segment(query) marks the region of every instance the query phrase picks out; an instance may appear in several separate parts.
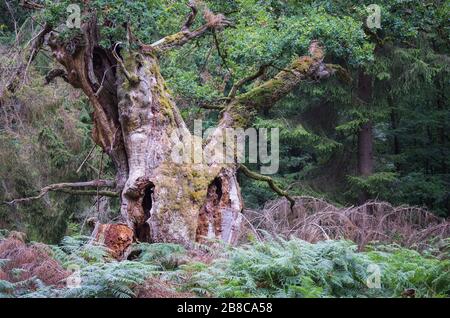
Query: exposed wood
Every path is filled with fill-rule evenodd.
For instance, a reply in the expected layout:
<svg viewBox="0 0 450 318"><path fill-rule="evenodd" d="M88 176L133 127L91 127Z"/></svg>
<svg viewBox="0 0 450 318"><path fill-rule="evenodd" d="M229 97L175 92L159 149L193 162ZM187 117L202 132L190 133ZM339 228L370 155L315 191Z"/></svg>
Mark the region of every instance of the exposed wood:
<svg viewBox="0 0 450 318"><path fill-rule="evenodd" d="M133 236L134 238L133 230L125 224L102 224L97 222L93 231L92 236L91 244L100 244L106 247L109 251L111 256L117 260L122 260L126 259L131 249L131 245L133 242Z"/></svg>
<svg viewBox="0 0 450 318"><path fill-rule="evenodd" d="M222 15L221 14L215 15L208 11L207 16L205 13L205 18L208 22L195 30L191 31L190 32L189 28L192 24L194 17L195 19L196 14L190 13L187 23L189 27L186 27L186 23L180 32L165 37L157 41L150 45L143 45L143 50L155 50L159 52L163 52L175 48L180 47L187 43L193 39L198 38L202 36L209 31L218 30L231 25L231 22Z"/></svg>

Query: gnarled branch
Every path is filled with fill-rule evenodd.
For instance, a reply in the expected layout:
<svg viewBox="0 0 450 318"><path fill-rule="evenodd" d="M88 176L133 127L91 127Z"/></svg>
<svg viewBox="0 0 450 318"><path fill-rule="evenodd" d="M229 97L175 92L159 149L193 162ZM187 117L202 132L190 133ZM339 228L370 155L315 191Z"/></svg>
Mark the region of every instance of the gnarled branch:
<svg viewBox="0 0 450 318"><path fill-rule="evenodd" d="M31 197L16 199L9 202L4 202L5 204L12 205L19 203L27 202L40 199L50 191L60 191L73 194L94 195L98 194L96 189L90 192L84 191L78 191L74 192L73 188L96 187L102 187L111 188L115 187L115 181L111 180L103 180L99 179L99 180L88 181L86 182L64 183L52 184L45 187L41 189L39 194L35 196ZM102 191L104 196L112 196L114 192L106 191ZM114 194L115 197L118 194Z"/></svg>
<svg viewBox="0 0 450 318"><path fill-rule="evenodd" d="M194 0L190 0L188 4L187 4L190 8L191 9L191 13L189 14L187 19L185 23L182 28L182 31L189 31L189 29L192 25L195 20L198 10L196 4Z"/></svg>
<svg viewBox="0 0 450 318"><path fill-rule="evenodd" d="M295 204L295 200L290 196L289 196L288 192L283 190L277 186L273 179L271 177L259 174L250 170L245 166L241 164L240 166L239 164L239 171L240 171L245 175L250 178L255 180L267 182L270 188L279 195L284 197L290 202L291 206L291 209Z"/></svg>
<svg viewBox="0 0 450 318"><path fill-rule="evenodd" d="M237 126L242 127L249 125L253 117L258 110L271 108L278 101L289 93L302 82L307 80L318 81L328 78L337 70L336 66L331 66L327 64L323 63L324 51L317 41L313 41L309 50L310 56L304 56L296 58L289 66L283 69L271 79L257 86L245 93L235 96L229 103L223 114L219 127L220 129Z"/></svg>

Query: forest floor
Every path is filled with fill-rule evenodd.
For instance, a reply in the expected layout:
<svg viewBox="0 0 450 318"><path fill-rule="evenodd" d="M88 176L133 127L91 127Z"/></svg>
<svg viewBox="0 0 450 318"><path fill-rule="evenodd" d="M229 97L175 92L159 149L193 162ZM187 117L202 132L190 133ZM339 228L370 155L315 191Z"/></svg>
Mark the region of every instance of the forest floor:
<svg viewBox="0 0 450 318"><path fill-rule="evenodd" d="M287 211L283 209L285 203L282 199L270 203L261 211L245 211L248 224L237 247L224 246L219 242L212 242L187 249L180 245L164 243L152 244L144 243L134 244L127 260L119 262L111 258L104 247L89 243L90 237L78 236L65 237L58 246L27 241L23 233L2 231L0 238L0 297L150 297L154 298L197 297L450 297L450 241L448 237L448 222L425 214L424 210L408 207L394 208L385 203L373 202L356 208L336 208L321 200L297 197L297 209ZM384 217L379 219L376 214L384 210ZM307 213L314 207L316 213ZM283 214L283 223L278 219ZM392 208L392 215L386 212Z"/></svg>

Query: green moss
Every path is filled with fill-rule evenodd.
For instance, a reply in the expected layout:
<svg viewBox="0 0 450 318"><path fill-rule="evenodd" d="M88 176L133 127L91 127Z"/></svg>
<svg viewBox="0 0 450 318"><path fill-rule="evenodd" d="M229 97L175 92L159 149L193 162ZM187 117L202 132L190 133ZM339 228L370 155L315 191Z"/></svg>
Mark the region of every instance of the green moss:
<svg viewBox="0 0 450 318"><path fill-rule="evenodd" d="M123 55L122 53L123 60L126 70L128 70L130 72L134 72L134 71L136 68L137 67L136 58L135 54L131 54L127 51L124 51Z"/></svg>
<svg viewBox="0 0 450 318"><path fill-rule="evenodd" d="M199 203L203 201L206 196L206 191L194 191L196 192L191 192L191 196L194 200L195 201Z"/></svg>
<svg viewBox="0 0 450 318"><path fill-rule="evenodd" d="M179 32L172 35L165 37L165 40L164 44L170 44L178 42L183 39L185 35L184 34L183 32Z"/></svg>

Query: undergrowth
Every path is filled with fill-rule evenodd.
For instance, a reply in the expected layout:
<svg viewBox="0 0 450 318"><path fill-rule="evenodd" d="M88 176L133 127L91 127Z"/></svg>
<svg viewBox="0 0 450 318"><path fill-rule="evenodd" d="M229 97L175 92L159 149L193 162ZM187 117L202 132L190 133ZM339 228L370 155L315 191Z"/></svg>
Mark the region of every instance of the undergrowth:
<svg viewBox="0 0 450 318"><path fill-rule="evenodd" d="M408 296L423 297L450 297L450 262L448 253L421 253L394 245L372 245L359 252L356 245L350 241L336 240L323 241L313 244L297 239L286 240L272 237L259 242L253 242L237 247L197 248L194 252L175 244L134 244L129 260L119 262L108 257L108 251L102 246L90 244L88 237L67 237L57 246L48 246L37 243L26 244L8 236L6 232L1 232L0 251L14 240L15 253L0 253L0 297L135 297L142 294L152 297L152 292L147 292L157 283L159 294L164 286L164 294L174 297L193 294L199 297L404 297ZM45 283L38 272L33 272L32 260L22 261L8 259L3 255L13 255L19 259L25 250L35 249L44 250L55 264L67 273L59 282ZM20 272L27 272L26 279L20 280ZM380 286L376 285L376 275L380 272ZM69 283L80 282L77 288Z"/></svg>
<svg viewBox="0 0 450 318"><path fill-rule="evenodd" d="M445 297L450 295L450 259L441 260L431 257L424 257L417 252L394 246L373 247L371 252L357 252L355 243L347 241L323 241L313 244L297 239L286 240L273 239L260 243L255 243L230 250L227 255L194 275L190 282L192 287L201 294L222 297L402 297L405 290L413 289L416 297ZM368 287L368 281L372 281L379 270L381 286L372 285L373 289Z"/></svg>

